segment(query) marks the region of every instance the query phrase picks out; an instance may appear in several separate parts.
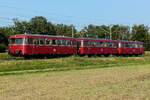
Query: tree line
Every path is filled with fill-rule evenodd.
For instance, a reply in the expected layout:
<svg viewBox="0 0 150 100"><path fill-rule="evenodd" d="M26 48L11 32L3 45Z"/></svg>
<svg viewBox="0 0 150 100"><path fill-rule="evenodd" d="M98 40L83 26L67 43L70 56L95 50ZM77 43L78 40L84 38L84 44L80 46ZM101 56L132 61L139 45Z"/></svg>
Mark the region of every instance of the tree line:
<svg viewBox="0 0 150 100"><path fill-rule="evenodd" d="M20 21L17 19L13 19L14 25L6 27L0 27L0 52L3 52L7 50L8 48L8 40L9 36L16 34L23 34L25 33L30 34L34 34L53 35L70 36L72 36L72 32L74 33L74 37L83 37L98 38L102 38L116 40L122 40L139 41L144 42L145 48L146 50L150 50L150 42L149 27L143 24L139 25L128 26L122 25L99 25L101 26L91 24L87 26L80 30L77 30L74 25L56 24L54 24L47 20L45 17L41 16L37 16L33 18L32 18L28 21Z"/></svg>

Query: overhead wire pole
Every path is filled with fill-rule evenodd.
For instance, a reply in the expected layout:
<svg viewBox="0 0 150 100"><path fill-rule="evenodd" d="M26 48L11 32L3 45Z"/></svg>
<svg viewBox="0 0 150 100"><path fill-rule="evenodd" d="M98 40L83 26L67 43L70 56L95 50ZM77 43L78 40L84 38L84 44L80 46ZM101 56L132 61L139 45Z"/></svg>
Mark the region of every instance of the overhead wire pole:
<svg viewBox="0 0 150 100"><path fill-rule="evenodd" d="M74 27L72 25L72 38L74 38Z"/></svg>
<svg viewBox="0 0 150 100"><path fill-rule="evenodd" d="M110 29L110 33L109 31L110 36L110 40L112 40L112 25L110 25L109 27Z"/></svg>

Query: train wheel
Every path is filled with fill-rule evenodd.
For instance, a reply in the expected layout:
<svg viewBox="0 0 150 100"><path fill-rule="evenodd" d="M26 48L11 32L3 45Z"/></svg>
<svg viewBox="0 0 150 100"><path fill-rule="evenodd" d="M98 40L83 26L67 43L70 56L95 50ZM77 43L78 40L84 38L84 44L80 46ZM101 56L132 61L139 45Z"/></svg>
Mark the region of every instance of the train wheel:
<svg viewBox="0 0 150 100"><path fill-rule="evenodd" d="M99 57L103 56L101 54L97 54L98 58Z"/></svg>
<svg viewBox="0 0 150 100"><path fill-rule="evenodd" d="M117 54L114 56L118 57L121 55Z"/></svg>
<svg viewBox="0 0 150 100"><path fill-rule="evenodd" d="M88 57L92 57L92 55L90 54L88 54Z"/></svg>
<svg viewBox="0 0 150 100"><path fill-rule="evenodd" d="M25 55L24 58L26 59L30 59L32 57L28 55Z"/></svg>
<svg viewBox="0 0 150 100"><path fill-rule="evenodd" d="M137 57L140 55L136 54L134 55Z"/></svg>
<svg viewBox="0 0 150 100"><path fill-rule="evenodd" d="M110 55L108 54L104 54L105 57L108 57Z"/></svg>

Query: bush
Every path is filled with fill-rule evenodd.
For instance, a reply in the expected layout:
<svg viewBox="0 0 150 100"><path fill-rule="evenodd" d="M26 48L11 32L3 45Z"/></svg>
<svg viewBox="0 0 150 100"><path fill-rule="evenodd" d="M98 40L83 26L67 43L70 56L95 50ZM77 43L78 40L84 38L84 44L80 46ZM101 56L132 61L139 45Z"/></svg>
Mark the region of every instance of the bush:
<svg viewBox="0 0 150 100"><path fill-rule="evenodd" d="M5 52L8 48L8 46L4 44L0 44L0 52Z"/></svg>

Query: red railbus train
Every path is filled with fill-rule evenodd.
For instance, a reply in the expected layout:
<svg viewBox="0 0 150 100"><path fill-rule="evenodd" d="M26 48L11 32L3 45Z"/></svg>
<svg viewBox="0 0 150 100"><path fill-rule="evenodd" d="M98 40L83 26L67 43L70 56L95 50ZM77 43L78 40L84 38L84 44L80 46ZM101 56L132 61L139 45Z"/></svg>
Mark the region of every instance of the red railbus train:
<svg viewBox="0 0 150 100"><path fill-rule="evenodd" d="M77 38L76 41L77 39L77 53L80 55L89 55L89 56L97 54L98 55L100 55L109 56L110 54L118 56L129 56L136 55L134 56L142 55L144 52L143 42L133 41L114 40L98 39L81 38Z"/></svg>
<svg viewBox="0 0 150 100"><path fill-rule="evenodd" d="M71 54L75 54L76 52L76 40L74 38L68 37L51 36L49 35L37 35L25 34L21 34L19 35L15 35L10 37L9 42L9 54L15 55L18 56L23 56L40 55L49 55L62 54L66 54L70 55Z"/></svg>
<svg viewBox="0 0 150 100"><path fill-rule="evenodd" d="M123 41L113 40L99 39L81 38L76 38L59 36L43 35L23 34L20 34L16 35L10 36L9 41L9 54L17 56L21 56L28 57L36 55L38 56L45 55L43 56L52 55L71 55L76 54L82 56L86 55L90 56L95 55L101 56L100 55L108 56L112 54L113 55L119 56L121 55L125 56L130 55L130 56L134 55L137 56L143 54L144 52L143 42L133 41Z"/></svg>
<svg viewBox="0 0 150 100"><path fill-rule="evenodd" d="M130 55L128 56L136 55L134 56L142 55L144 52L144 43L143 42L135 41L114 41L118 44L118 48L117 51L118 49L118 54L116 55L125 55L123 56Z"/></svg>
<svg viewBox="0 0 150 100"><path fill-rule="evenodd" d="M112 40L100 39L96 39L82 38L78 38L76 39L77 43L77 50L78 48L77 53L80 55L88 55L90 56L95 54L100 55L109 56L111 54L115 54L113 55L117 54L117 44L116 42Z"/></svg>

